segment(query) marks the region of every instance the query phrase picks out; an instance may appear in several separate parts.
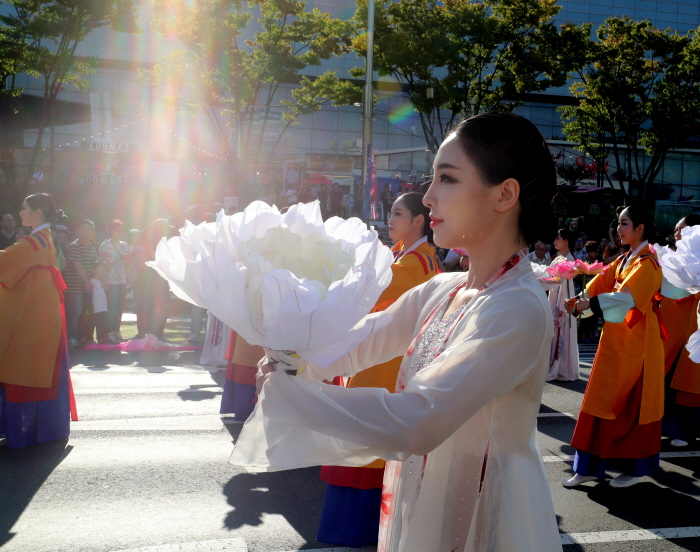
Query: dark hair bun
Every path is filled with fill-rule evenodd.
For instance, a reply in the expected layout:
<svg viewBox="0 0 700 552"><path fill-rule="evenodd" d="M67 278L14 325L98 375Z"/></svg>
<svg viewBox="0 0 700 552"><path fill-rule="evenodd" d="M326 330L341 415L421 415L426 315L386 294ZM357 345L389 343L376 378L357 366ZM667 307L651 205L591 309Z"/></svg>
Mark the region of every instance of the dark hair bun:
<svg viewBox="0 0 700 552"><path fill-rule="evenodd" d="M696 213L691 213L682 219L685 224L690 227L700 225L700 214Z"/></svg>
<svg viewBox="0 0 700 552"><path fill-rule="evenodd" d="M551 240L557 229L551 203L557 193L557 185L554 161L544 138L535 125L523 117L510 113L490 112L477 115L464 120L454 129L463 146L467 155L476 166L485 182L492 185L497 185L509 178L514 178L520 185L520 202L521 208L519 227L523 239L530 245L538 240Z"/></svg>
<svg viewBox="0 0 700 552"><path fill-rule="evenodd" d="M625 210L634 227L638 227L640 225L644 224L644 234L643 236L645 240L652 240L657 236L657 231L652 212L649 205L640 201L633 204L625 208Z"/></svg>

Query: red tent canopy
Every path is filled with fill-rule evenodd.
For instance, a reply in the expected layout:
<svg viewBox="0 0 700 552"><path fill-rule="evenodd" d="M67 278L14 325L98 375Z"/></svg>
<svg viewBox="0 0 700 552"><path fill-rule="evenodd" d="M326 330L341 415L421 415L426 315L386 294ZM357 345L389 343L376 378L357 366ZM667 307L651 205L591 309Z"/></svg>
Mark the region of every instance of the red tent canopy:
<svg viewBox="0 0 700 552"><path fill-rule="evenodd" d="M333 181L327 178L319 172L305 179L305 183L311 185L319 185L324 184L328 185L333 183Z"/></svg>

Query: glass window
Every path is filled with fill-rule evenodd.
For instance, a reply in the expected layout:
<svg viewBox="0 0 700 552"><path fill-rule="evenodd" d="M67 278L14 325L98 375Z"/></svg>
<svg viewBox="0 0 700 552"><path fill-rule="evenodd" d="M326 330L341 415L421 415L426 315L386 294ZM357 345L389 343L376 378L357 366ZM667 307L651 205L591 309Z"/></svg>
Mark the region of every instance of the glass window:
<svg viewBox="0 0 700 552"><path fill-rule="evenodd" d="M403 170L410 171L412 163L412 152L407 152L405 153L401 153L391 154L389 157L389 170Z"/></svg>
<svg viewBox="0 0 700 552"><path fill-rule="evenodd" d="M693 154L685 153L683 159L683 178L682 183L686 185L697 185L700 181L700 154Z"/></svg>
<svg viewBox="0 0 700 552"><path fill-rule="evenodd" d="M661 175L661 179L666 184L680 184L683 180L683 154L673 153L669 153L664 164Z"/></svg>

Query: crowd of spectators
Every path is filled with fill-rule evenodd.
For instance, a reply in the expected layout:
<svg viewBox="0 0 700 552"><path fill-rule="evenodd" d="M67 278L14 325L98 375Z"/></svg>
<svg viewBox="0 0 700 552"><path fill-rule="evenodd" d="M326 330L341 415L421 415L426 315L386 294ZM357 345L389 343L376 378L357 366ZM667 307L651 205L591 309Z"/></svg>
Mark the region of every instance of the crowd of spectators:
<svg viewBox="0 0 700 552"><path fill-rule="evenodd" d="M86 219L79 222L70 230L64 216L64 222L52 225L51 230L57 253L56 266L62 274L67 287L64 295L68 344L70 348L88 345L96 341L101 344L115 344L126 341L121 332L122 319L128 296L132 297L137 319L137 339L152 334L161 341L169 342L164 336L169 311L170 293L168 283L145 265L146 260L154 258L156 245L162 237L169 237L175 229L164 219L158 219L143 230L132 229L127 236L124 224L119 220L109 221L101 235L104 239L98 240L94 223ZM21 226L17 226L14 215L4 214L0 220L0 249L4 249L31 232Z"/></svg>

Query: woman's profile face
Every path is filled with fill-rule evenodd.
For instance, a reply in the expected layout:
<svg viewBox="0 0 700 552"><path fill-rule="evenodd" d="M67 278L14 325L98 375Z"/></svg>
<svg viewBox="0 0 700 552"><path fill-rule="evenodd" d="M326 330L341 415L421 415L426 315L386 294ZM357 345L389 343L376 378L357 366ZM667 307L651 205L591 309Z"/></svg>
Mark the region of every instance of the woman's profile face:
<svg viewBox="0 0 700 552"><path fill-rule="evenodd" d="M566 244L566 240L564 240L558 233L553 243L554 246L557 251L562 251L562 249Z"/></svg>
<svg viewBox="0 0 700 552"><path fill-rule="evenodd" d="M634 241L641 241L643 238L643 233L644 225L642 224L635 227L627 209L625 209L619 214L618 234L622 244L629 245Z"/></svg>
<svg viewBox="0 0 700 552"><path fill-rule="evenodd" d="M680 220L682 221L679 221L674 230L674 238L676 241L680 241L682 239L681 230L686 227L687 227L687 225L684 220Z"/></svg>
<svg viewBox="0 0 700 552"><path fill-rule="evenodd" d="M396 200L392 206L391 211L391 215L388 221L388 233L394 244L403 239L406 247L413 245L405 242L405 238L413 234L415 219L410 211L401 200Z"/></svg>
<svg viewBox="0 0 700 552"><path fill-rule="evenodd" d="M477 242L485 237L492 229L490 210L487 205L489 187L483 181L475 165L466 155L455 134L451 134L441 145L434 162L434 178L423 200L424 204L431 209L430 217L434 235L434 243L440 247L448 249L461 248L469 250L469 245Z"/></svg>

